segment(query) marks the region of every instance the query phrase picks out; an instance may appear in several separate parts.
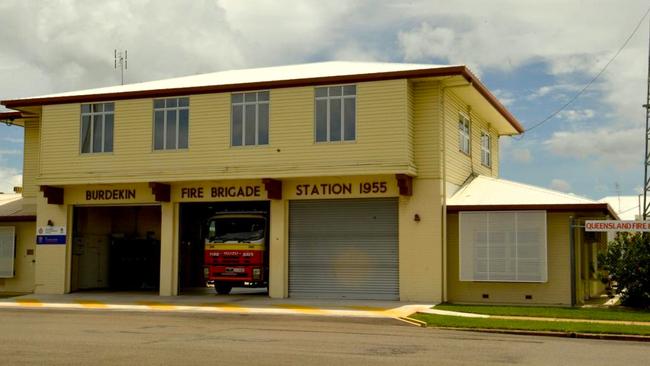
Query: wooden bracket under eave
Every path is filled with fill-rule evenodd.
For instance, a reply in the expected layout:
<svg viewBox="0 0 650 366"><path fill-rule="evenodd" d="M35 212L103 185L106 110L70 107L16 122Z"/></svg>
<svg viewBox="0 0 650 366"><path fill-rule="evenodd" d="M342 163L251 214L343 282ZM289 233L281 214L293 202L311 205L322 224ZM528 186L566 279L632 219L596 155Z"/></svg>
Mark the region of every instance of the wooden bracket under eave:
<svg viewBox="0 0 650 366"><path fill-rule="evenodd" d="M169 184L154 182L149 182L149 186L151 189L156 201L161 202L170 202L170 195L171 189Z"/></svg>
<svg viewBox="0 0 650 366"><path fill-rule="evenodd" d="M278 200L282 199L282 181L268 178L264 178L262 181L265 187L267 194L268 199L278 199Z"/></svg>
<svg viewBox="0 0 650 366"><path fill-rule="evenodd" d="M60 205L64 203L64 190L65 189L51 186L40 186L40 191L43 192L44 197L47 199L48 204L55 204Z"/></svg>
<svg viewBox="0 0 650 366"><path fill-rule="evenodd" d="M399 194L403 196L412 196L413 192L413 182L412 184L413 179L411 176L404 174L396 174L396 177L398 185L399 190Z"/></svg>

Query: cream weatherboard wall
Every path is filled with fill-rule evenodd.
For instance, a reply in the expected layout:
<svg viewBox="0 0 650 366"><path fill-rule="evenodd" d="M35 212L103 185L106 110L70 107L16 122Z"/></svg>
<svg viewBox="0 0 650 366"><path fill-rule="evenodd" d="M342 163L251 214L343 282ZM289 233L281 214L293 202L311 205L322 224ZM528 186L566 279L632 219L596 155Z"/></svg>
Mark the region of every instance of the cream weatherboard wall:
<svg viewBox="0 0 650 366"><path fill-rule="evenodd" d="M14 269L16 275L12 278L0 278L0 293L30 293L34 291L34 279L35 257L33 253L35 246L35 236L36 230L34 221L22 222L0 222L0 226L7 226L14 227L16 239Z"/></svg>
<svg viewBox="0 0 650 366"><path fill-rule="evenodd" d="M37 179L39 171L40 149L40 127L37 119L29 119L25 121L24 132L24 150L23 173L23 197L35 197L38 190L38 186Z"/></svg>
<svg viewBox="0 0 650 366"><path fill-rule="evenodd" d="M459 281L459 215L456 213L447 215L448 231L447 235L448 243L448 298L449 302L466 303L494 303L571 305L571 275L569 221L572 213L547 212L547 247L548 281L544 283L481 282ZM489 299L483 299L482 294L489 294ZM532 299L526 300L525 295L532 295Z"/></svg>
<svg viewBox="0 0 650 366"><path fill-rule="evenodd" d="M174 151L152 151L152 99L123 100L115 102L114 152L110 153L79 154L80 118L80 104L49 105L43 107L41 149L40 184L71 184L105 182L170 181L193 179L232 179L236 178L309 176L411 173L413 169L409 152L407 122L407 80L399 80L357 83L357 137L355 142L327 143L314 143L314 87L272 89L270 96L270 137L268 146L230 147L230 93L195 95L190 96L189 149Z"/></svg>

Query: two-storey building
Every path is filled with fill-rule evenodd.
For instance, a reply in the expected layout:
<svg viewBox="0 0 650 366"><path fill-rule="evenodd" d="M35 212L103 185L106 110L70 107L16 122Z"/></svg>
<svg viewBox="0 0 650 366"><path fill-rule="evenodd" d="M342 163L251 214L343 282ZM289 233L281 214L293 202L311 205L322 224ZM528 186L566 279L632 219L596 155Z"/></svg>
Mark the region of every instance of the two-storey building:
<svg viewBox="0 0 650 366"><path fill-rule="evenodd" d="M36 207L33 229L39 236L17 239L17 256L29 256L35 264L16 267L15 277L29 278L13 291L61 294L90 288L158 288L161 295L176 295L203 282L203 246L206 219L216 211L256 210L269 213L270 297L320 297L430 301L573 303L577 297L572 272L580 274L570 241L568 220L583 211L592 216L609 214L607 205L577 202L567 195L562 202L523 202L484 205L467 197L470 188L489 196L493 192L473 188L482 182L498 181L499 137L524 132L519 122L464 65L451 66L375 63L329 62L299 65L228 71L150 82L3 101L13 112L12 123L25 127L23 201ZM465 193L450 210L447 202L457 191Z"/></svg>

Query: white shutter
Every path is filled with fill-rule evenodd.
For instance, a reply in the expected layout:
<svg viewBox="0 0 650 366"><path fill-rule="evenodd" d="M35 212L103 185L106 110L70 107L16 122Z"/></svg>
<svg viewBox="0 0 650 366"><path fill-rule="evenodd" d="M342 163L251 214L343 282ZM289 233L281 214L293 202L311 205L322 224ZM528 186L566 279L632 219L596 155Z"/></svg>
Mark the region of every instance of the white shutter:
<svg viewBox="0 0 650 366"><path fill-rule="evenodd" d="M0 278L14 278L14 267L15 245L14 241L15 239L15 228L11 226L0 226Z"/></svg>

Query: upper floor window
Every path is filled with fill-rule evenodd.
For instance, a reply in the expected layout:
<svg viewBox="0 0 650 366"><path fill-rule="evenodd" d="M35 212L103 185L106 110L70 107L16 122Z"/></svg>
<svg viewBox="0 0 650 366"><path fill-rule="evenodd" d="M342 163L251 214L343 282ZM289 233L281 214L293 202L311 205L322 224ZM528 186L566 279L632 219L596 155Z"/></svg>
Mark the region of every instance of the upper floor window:
<svg viewBox="0 0 650 366"><path fill-rule="evenodd" d="M481 134L481 161L484 166L489 167L491 166L491 137L488 132L482 131Z"/></svg>
<svg viewBox="0 0 650 366"><path fill-rule="evenodd" d="M90 153L113 152L113 147L114 108L114 103L105 103L81 104L81 153Z"/></svg>
<svg viewBox="0 0 650 366"><path fill-rule="evenodd" d="M356 85L346 85L344 86L320 87L315 89L315 134L316 142L353 141L356 139Z"/></svg>
<svg viewBox="0 0 650 366"><path fill-rule="evenodd" d="M462 114L459 114L459 150L464 153L470 155L470 121L468 117Z"/></svg>
<svg viewBox="0 0 650 366"><path fill-rule="evenodd" d="M231 123L231 146L265 145L269 143L269 91L261 91L259 92L233 93L231 97L232 110Z"/></svg>
<svg viewBox="0 0 650 366"><path fill-rule="evenodd" d="M189 116L189 97L157 99L154 100L154 150L165 150L184 149L188 148Z"/></svg>

